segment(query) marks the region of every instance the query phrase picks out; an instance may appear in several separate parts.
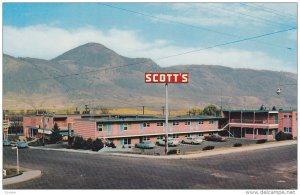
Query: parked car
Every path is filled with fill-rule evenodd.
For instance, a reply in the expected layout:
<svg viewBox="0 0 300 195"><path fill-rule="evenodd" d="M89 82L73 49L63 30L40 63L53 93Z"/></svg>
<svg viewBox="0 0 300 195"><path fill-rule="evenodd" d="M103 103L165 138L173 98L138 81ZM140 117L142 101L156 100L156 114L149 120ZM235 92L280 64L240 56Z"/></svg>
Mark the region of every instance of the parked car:
<svg viewBox="0 0 300 195"><path fill-rule="evenodd" d="M204 137L205 139L205 140L209 141L213 141L222 142L227 140L223 137L217 134L211 134L213 135L209 135Z"/></svg>
<svg viewBox="0 0 300 195"><path fill-rule="evenodd" d="M136 149L137 148L146 149L151 149L155 147L155 144L149 141L143 141L143 142L135 144Z"/></svg>
<svg viewBox="0 0 300 195"><path fill-rule="evenodd" d="M12 145L11 141L7 140L3 140L3 146L11 146Z"/></svg>
<svg viewBox="0 0 300 195"><path fill-rule="evenodd" d="M199 144L203 142L203 139L202 139L198 137L187 137L181 141L183 142L181 143L186 144L184 143L191 144Z"/></svg>
<svg viewBox="0 0 300 195"><path fill-rule="evenodd" d="M23 148L28 148L28 143L25 141L19 141L16 143L16 147L20 148L18 149Z"/></svg>
<svg viewBox="0 0 300 195"><path fill-rule="evenodd" d="M168 138L168 146L178 146L179 145L179 141L173 138ZM165 138L161 139L158 139L156 143L156 144L161 146L165 146Z"/></svg>

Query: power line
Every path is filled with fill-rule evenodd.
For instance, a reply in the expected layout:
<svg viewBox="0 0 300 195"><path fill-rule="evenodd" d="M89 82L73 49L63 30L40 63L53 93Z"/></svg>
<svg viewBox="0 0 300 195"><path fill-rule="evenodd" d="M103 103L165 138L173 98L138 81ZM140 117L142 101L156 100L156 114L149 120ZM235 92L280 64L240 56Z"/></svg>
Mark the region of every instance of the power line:
<svg viewBox="0 0 300 195"><path fill-rule="evenodd" d="M222 32L214 30L207 28L194 25L181 22L168 19L159 17L152 15L139 12L115 6L109 4L101 3L100 5L106 6L111 8L116 9L127 12L132 14L139 15L147 17L154 18L158 20L160 20L168 22L175 24L178 24L186 26L193 28L202 30L219 34L232 37L240 38L244 38L244 37L237 35L229 33ZM255 41L262 44L271 45L282 48L291 50L291 48L290 47L286 47L279 45L274 44L261 41ZM252 17L254 16L249 16ZM244 15L246 15L245 13ZM285 26L287 26L286 24ZM291 27L290 25L289 27Z"/></svg>
<svg viewBox="0 0 300 195"><path fill-rule="evenodd" d="M291 19L296 20L297 18L296 16L289 14L285 13L283 14L277 13L280 12L280 11L272 9L268 7L268 8L264 6L252 3L251 4L252 5L249 5L249 3L248 2L247 6L252 6L253 7L258 8L262 10L265 10L267 12L282 16L289 18L293 18Z"/></svg>
<svg viewBox="0 0 300 195"><path fill-rule="evenodd" d="M198 49L185 52L179 53L172 55L167 56L154 59L156 61L162 60L170 58L197 52L214 48L242 42L251 40L276 34L285 32L297 29L294 27L295 28L291 28L283 30L273 32L255 36L241 39L233 41L223 43L210 46L203 48ZM97 73L103 71L121 68L124 67L132 66L140 64L147 62L152 62L152 60L151 59L147 59L145 60L140 62L128 64L112 67L103 68L99 70L87 71L88 72L76 73L70 74L57 76L53 77L36 79L19 81L17 82L27 82L34 81L47 80L60 78L64 78L73 76L77 76L81 75Z"/></svg>
<svg viewBox="0 0 300 195"><path fill-rule="evenodd" d="M275 22L271 20L266 19L261 17L256 17L254 18L259 18L265 21L276 24L282 26L292 27L292 26L284 24L285 23ZM252 8L258 8L255 6L250 5L252 6L248 5L250 4L243 3L239 3L242 5ZM273 13L272 11L271 13Z"/></svg>

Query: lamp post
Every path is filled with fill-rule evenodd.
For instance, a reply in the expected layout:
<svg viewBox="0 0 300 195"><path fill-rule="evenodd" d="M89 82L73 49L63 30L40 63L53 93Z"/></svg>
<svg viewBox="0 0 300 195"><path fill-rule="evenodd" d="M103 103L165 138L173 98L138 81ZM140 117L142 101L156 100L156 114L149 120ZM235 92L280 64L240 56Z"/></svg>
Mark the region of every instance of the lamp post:
<svg viewBox="0 0 300 195"><path fill-rule="evenodd" d="M12 147L12 149L16 149L17 151L17 172L19 175L19 158L18 151L18 147L16 146L17 147Z"/></svg>

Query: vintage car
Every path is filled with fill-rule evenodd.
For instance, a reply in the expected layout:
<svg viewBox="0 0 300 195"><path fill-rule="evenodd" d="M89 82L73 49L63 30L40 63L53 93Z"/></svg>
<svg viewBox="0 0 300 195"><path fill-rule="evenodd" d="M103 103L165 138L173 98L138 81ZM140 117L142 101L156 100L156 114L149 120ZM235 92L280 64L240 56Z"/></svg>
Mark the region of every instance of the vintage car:
<svg viewBox="0 0 300 195"><path fill-rule="evenodd" d="M155 144L149 141L142 141L142 142L135 144L136 149L137 148L146 149L151 149L155 147Z"/></svg>

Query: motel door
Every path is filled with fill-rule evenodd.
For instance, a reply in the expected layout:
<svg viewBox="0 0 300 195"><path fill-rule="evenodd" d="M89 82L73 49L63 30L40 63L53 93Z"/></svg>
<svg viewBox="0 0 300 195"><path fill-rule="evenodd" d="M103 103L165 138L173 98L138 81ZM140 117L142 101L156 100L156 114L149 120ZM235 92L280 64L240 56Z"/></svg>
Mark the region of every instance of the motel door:
<svg viewBox="0 0 300 195"><path fill-rule="evenodd" d="M275 124L278 124L278 115L275 115L274 120Z"/></svg>

